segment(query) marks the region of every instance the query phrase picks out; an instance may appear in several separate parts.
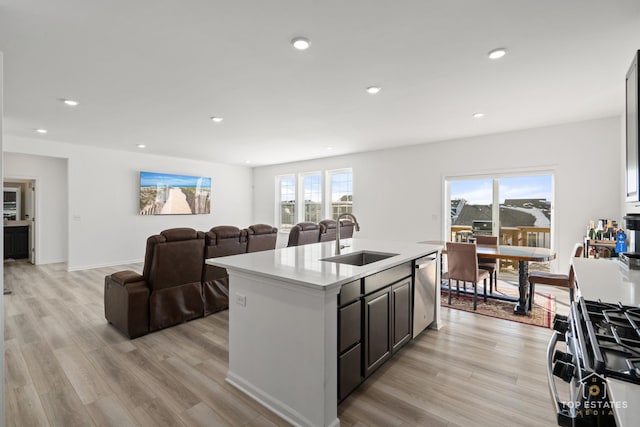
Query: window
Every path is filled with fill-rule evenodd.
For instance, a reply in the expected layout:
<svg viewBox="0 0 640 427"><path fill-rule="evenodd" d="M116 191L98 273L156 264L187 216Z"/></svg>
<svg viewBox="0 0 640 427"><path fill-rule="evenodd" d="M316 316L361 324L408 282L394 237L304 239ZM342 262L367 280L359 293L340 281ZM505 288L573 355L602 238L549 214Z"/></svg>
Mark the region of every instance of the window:
<svg viewBox="0 0 640 427"><path fill-rule="evenodd" d="M323 219L321 174L311 174L303 176L303 186L302 184L304 195L303 199L304 207L304 221L317 223Z"/></svg>
<svg viewBox="0 0 640 427"><path fill-rule="evenodd" d="M335 170L283 175L276 177L277 198L276 203L277 207L276 212L280 230L288 231L298 222L310 222L319 223L322 219L331 218L336 219L341 213L352 212L353 192L353 175L351 169Z"/></svg>
<svg viewBox="0 0 640 427"><path fill-rule="evenodd" d="M285 230L289 230L297 223L296 210L296 183L294 174L289 176L285 176L279 177L279 207L280 229Z"/></svg>
<svg viewBox="0 0 640 427"><path fill-rule="evenodd" d="M329 171L328 173L330 189L331 211L331 218L336 219L342 213L352 213L353 191L353 175L351 170L341 170L339 171Z"/></svg>

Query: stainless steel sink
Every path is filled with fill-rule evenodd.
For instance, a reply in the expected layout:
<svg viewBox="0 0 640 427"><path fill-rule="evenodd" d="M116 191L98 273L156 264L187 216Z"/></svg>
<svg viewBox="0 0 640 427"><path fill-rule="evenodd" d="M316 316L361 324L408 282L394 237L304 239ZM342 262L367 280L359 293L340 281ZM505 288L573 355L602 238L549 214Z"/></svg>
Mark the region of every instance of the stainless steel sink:
<svg viewBox="0 0 640 427"><path fill-rule="evenodd" d="M394 253L389 253L369 251L361 251L352 253L325 258L320 260L321 261L331 262L343 264L347 264L357 266L362 266L386 259L398 255Z"/></svg>

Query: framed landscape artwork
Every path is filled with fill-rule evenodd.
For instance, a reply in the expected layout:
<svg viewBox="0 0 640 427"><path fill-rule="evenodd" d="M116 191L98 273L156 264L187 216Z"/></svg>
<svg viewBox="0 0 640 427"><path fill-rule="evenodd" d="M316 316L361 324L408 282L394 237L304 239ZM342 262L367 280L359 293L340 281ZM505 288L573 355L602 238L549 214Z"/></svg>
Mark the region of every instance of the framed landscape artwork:
<svg viewBox="0 0 640 427"><path fill-rule="evenodd" d="M211 177L179 175L140 171L139 215L182 215L209 214L211 210Z"/></svg>

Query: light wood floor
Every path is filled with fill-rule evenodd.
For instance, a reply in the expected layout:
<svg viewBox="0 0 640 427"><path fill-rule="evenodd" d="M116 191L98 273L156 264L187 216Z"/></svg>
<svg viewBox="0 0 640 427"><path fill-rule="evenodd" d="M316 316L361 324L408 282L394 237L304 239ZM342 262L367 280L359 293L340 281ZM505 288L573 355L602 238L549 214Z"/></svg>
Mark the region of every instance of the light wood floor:
<svg viewBox="0 0 640 427"><path fill-rule="evenodd" d="M223 381L228 365L228 316L226 311L129 341L106 323L103 308L103 277L120 269L142 270L140 265L105 268L69 273L62 264L39 266L15 262L5 264L4 285L14 292L5 298L5 424L11 426L283 426L288 424ZM429 330L410 343L339 406L338 410L342 426L554 426L555 422L545 375L545 348L551 334L550 330L453 310L443 309L444 326L439 332Z"/></svg>

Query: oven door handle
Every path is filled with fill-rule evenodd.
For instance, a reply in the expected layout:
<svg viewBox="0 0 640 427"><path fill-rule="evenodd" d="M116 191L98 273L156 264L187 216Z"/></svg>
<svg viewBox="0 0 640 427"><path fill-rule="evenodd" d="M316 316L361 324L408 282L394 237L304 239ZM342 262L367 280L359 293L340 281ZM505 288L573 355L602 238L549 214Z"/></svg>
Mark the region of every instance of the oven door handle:
<svg viewBox="0 0 640 427"><path fill-rule="evenodd" d="M557 422L559 426L572 427L574 419L571 415L571 410L565 403L560 402L558 393L553 373L553 355L558 342L562 336L559 332L555 331L549 343L547 350L547 373L550 392L557 416Z"/></svg>

